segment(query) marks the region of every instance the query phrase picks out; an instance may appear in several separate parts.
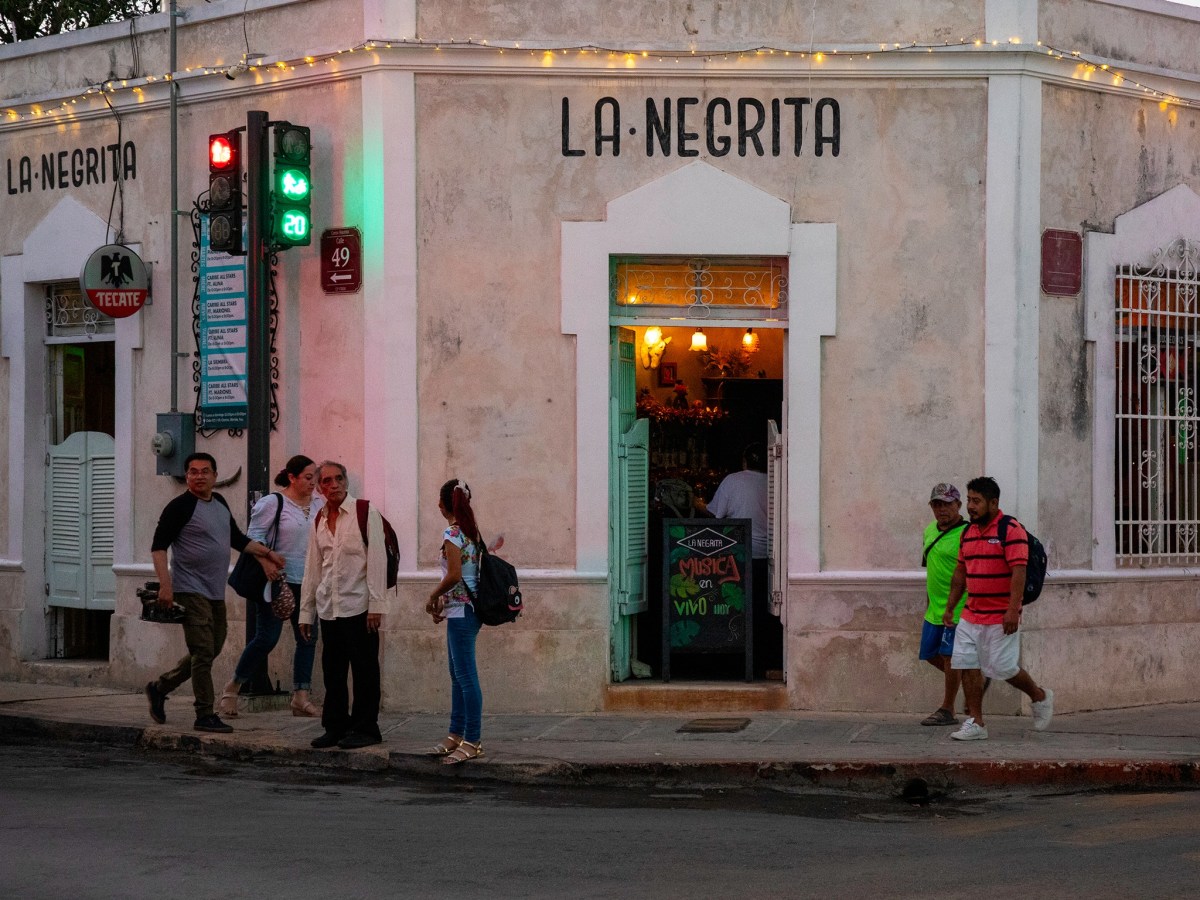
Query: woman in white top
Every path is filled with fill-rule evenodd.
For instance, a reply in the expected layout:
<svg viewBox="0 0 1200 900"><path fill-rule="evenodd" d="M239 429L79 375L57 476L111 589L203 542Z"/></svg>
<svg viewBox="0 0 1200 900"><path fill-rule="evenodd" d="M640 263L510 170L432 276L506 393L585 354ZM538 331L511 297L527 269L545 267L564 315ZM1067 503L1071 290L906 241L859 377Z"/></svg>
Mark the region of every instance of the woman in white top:
<svg viewBox="0 0 1200 900"><path fill-rule="evenodd" d="M441 560L442 578L430 595L425 608L436 624L446 620L449 667L452 685L452 696L449 735L433 748L433 753L443 757L444 764L457 764L482 756L481 735L482 693L478 677L475 652L476 640L481 624L475 615L470 598L477 589L479 531L470 504L471 493L468 485L455 478L443 484L439 496L439 510L448 523L442 535Z"/></svg>
<svg viewBox="0 0 1200 900"><path fill-rule="evenodd" d="M298 454L290 459L273 481L284 490L265 495L253 508L247 533L276 550L286 561L282 571L266 562L264 568L270 581L282 577L288 582L294 595L299 598L303 579L310 524L323 501L314 495L316 467L311 458ZM277 644L282 632L283 622L274 616L265 599L247 610L256 615L256 630L239 659L233 679L225 686L219 704L220 716L237 717L237 700L241 686L252 678L255 671ZM291 707L294 716L318 717L322 711L310 700L310 694L317 636L315 625L310 641L304 639L298 626L299 606L298 602L290 618L296 643L293 665L293 691ZM279 515L278 534L274 534L273 524L278 511Z"/></svg>

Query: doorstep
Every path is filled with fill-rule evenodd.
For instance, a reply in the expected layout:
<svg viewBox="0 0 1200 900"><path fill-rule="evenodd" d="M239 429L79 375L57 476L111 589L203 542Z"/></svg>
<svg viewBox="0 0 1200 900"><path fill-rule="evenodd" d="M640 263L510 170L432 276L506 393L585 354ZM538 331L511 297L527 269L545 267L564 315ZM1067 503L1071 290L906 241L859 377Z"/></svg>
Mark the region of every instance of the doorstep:
<svg viewBox="0 0 1200 900"><path fill-rule="evenodd" d="M669 683L641 681L607 685L605 690L604 710L614 712L728 712L781 710L789 708L786 684L771 681L755 682L678 681Z"/></svg>

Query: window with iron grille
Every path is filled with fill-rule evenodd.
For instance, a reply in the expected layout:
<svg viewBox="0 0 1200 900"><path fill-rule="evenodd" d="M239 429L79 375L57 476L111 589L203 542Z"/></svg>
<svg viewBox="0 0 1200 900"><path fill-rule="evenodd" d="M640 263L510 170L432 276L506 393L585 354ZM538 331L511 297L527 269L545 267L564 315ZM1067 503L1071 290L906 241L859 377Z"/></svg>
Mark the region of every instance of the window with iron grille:
<svg viewBox="0 0 1200 900"><path fill-rule="evenodd" d="M73 338L115 333L115 320L97 310L82 291L79 282L59 282L46 285L46 334L48 338Z"/></svg>
<svg viewBox="0 0 1200 900"><path fill-rule="evenodd" d="M666 317L760 319L780 320L787 317L788 285L787 257L735 257L615 256L610 258L610 300L614 314L627 315L635 308L642 314L657 313Z"/></svg>
<svg viewBox="0 0 1200 900"><path fill-rule="evenodd" d="M1197 451L1198 413L1200 309L1200 244L1180 238L1156 254L1148 265L1118 265L1115 283L1116 330L1116 559L1119 566L1162 566L1191 565L1200 562L1200 455Z"/></svg>

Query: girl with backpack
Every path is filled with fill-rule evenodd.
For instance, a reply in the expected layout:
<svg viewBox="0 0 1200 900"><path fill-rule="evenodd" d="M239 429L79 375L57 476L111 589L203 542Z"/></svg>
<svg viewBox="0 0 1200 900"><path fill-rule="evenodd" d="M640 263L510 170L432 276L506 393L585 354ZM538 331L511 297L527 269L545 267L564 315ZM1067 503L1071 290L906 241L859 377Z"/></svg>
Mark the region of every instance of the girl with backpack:
<svg viewBox="0 0 1200 900"><path fill-rule="evenodd" d="M482 695L476 664L476 640L481 624L475 614L468 591L475 592L478 586L479 533L470 504L471 494L468 484L460 480L453 479L443 484L439 493L439 510L447 522L442 538L440 561L443 577L430 594L425 608L436 624L446 620L447 642L452 693L449 734L431 750L431 754L443 757L442 764L453 765L481 757L484 753L481 742Z"/></svg>

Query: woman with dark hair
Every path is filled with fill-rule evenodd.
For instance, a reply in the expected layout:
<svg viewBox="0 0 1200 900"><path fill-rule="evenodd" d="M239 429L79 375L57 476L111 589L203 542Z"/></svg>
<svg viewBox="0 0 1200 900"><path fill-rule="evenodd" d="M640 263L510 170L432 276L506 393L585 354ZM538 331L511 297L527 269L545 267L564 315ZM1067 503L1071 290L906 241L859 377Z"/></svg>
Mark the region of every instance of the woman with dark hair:
<svg viewBox="0 0 1200 900"><path fill-rule="evenodd" d="M480 536L470 504L471 494L469 486L460 480L452 479L440 487L439 510L448 524L442 535L441 558L442 578L430 595L425 608L435 623L447 622L447 642L452 693L449 735L433 748L432 753L443 757L443 764L458 764L484 755L481 740L482 695L477 672L475 646L481 625L474 612L467 589L477 591Z"/></svg>
<svg viewBox="0 0 1200 900"><path fill-rule="evenodd" d="M286 566L281 570L264 562L264 568L270 582L281 578L287 581L295 597L299 598L303 579L310 523L323 502L319 496L314 499L316 467L311 458L297 454L290 459L273 481L283 490L268 494L258 501L253 508L247 533L274 549L284 557ZM282 633L283 622L274 615L265 599L247 610L256 614L256 630L239 659L233 679L224 687L218 706L220 716L237 717L237 701L241 686L252 678L255 671L275 647ZM293 691L291 706L293 716L318 717L322 711L309 699L317 636L315 625L311 640L304 640L299 628L299 602L290 617L296 644L293 665ZM273 531L277 512L279 516L278 534Z"/></svg>

